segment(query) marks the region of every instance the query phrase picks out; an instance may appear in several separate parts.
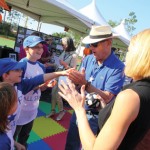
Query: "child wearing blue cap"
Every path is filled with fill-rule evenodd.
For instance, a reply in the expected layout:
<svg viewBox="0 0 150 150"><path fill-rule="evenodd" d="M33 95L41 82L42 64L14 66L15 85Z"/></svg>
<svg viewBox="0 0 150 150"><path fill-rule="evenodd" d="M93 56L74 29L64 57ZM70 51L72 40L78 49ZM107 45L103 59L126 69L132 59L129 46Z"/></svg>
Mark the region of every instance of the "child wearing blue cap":
<svg viewBox="0 0 150 150"><path fill-rule="evenodd" d="M17 121L20 115L20 112L22 108L22 104L24 99L24 95L30 91L34 88L44 83L45 82L63 75L68 75L68 71L57 72L44 74L45 75L41 74L39 75L34 77L34 78L27 79L22 79L22 69L25 65L25 62L17 62L12 59L8 58L2 58L4 59L0 59L0 82L7 82L11 84L15 87L17 93L18 99L18 106L16 111L11 115L10 114L9 121L9 128L11 131L13 136L15 130ZM46 83L45 83L46 85L48 84Z"/></svg>
<svg viewBox="0 0 150 150"><path fill-rule="evenodd" d="M36 118L38 110L39 102L41 94L41 88L36 88L27 93L24 97L24 102L23 100L20 116L17 122L17 126L14 138L17 138L17 141L27 147L27 141L30 133L33 126L34 119ZM29 36L24 40L23 45L24 49L26 52L26 57L20 60L20 62L24 62L25 64L23 68L23 78L29 79L41 74L44 74L45 72L45 68L43 64L42 64L38 61L41 57L43 52L43 43L44 41L40 37L31 35L33 36ZM43 88L45 89L47 87L43 86L42 85L42 90Z"/></svg>

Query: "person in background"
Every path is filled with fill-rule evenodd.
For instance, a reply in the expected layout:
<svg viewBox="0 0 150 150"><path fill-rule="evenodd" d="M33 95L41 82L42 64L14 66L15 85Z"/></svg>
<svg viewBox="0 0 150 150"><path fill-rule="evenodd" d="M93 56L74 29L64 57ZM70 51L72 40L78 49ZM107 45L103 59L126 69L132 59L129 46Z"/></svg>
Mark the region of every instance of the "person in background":
<svg viewBox="0 0 150 150"><path fill-rule="evenodd" d="M75 111L77 118L80 137L84 150L95 150L99 149L106 150L110 149L127 150L143 150L141 149L150 150L150 118L148 114L150 114L150 62L150 29L147 29L134 36L131 40L126 57L125 74L134 79L133 83L129 84L124 87L123 91L118 94L115 101L106 105L106 107L100 111L99 116L99 125L100 131L98 135L96 136L93 134L89 126L88 121L86 117L86 112L84 108L85 92L85 85L82 86L81 91L81 95L75 90L75 86L70 81L67 86L64 82L59 87L61 91L59 94L64 98L65 98ZM105 112L110 112L106 115Z"/></svg>
<svg viewBox="0 0 150 150"><path fill-rule="evenodd" d="M52 55L52 49L53 39L54 38L50 37L45 39L47 47L48 47L48 50L50 54L51 57Z"/></svg>
<svg viewBox="0 0 150 150"><path fill-rule="evenodd" d="M82 63L85 57L88 55L92 54L92 50L90 49L90 45L88 44L86 44L84 49L83 52L82 60L81 61L78 68L80 68L77 70L81 70L80 69L82 65Z"/></svg>
<svg viewBox="0 0 150 150"><path fill-rule="evenodd" d="M26 54L23 48L23 42L24 38L23 38L20 43L20 51L18 55L19 55L19 60L20 60L25 57L26 57Z"/></svg>
<svg viewBox="0 0 150 150"><path fill-rule="evenodd" d="M46 68L46 71L47 73L54 72L56 68L56 65L54 63L54 59L52 45L53 47L53 41L54 41L52 37L48 37L50 38L46 38L45 41L46 41L45 45L47 46L49 54L50 58L49 56L49 61L45 62L44 64Z"/></svg>
<svg viewBox="0 0 150 150"><path fill-rule="evenodd" d="M113 39L115 36L112 32L110 26L92 26L91 30L88 36L84 38L82 42L85 44L89 44L92 52L92 54L85 57L82 63L80 72L76 70L72 71L69 75L69 79L74 83L76 84L76 88L79 89L82 85L86 85L85 88L86 92L89 93L95 92L95 93L99 94L106 104L113 100L115 96L119 93L123 85L125 76L124 75L124 65L115 55L111 49L112 45ZM76 117L75 113L73 113L73 114L70 121L70 126L68 131L66 143L65 150L79 150L80 148L81 143L80 141L78 129ZM85 104L87 116L90 124L90 126L94 134L96 135L98 130L98 116L99 110L97 109L91 109L86 105Z"/></svg>
<svg viewBox="0 0 150 150"><path fill-rule="evenodd" d="M92 54L92 50L90 49L90 45L88 44L86 44L84 49L83 52L83 58L87 56L88 55Z"/></svg>
<svg viewBox="0 0 150 150"><path fill-rule="evenodd" d="M0 150L14 150L14 146L15 146L17 150L25 150L25 147L22 145L16 142L14 143L13 137L10 129L9 128L9 119L12 114L16 111L17 107L18 103L17 105L18 100L17 99L17 95L14 86L9 83L5 82L1 82L0 85Z"/></svg>
<svg viewBox="0 0 150 150"><path fill-rule="evenodd" d="M65 70L71 68L76 68L77 62L77 54L75 52L76 49L74 45L73 39L68 37L64 37L64 39L63 37L61 43L62 45L64 50L60 56L59 55L59 60L60 64L58 65L56 70L58 71L63 70ZM63 108L63 103L62 99L58 94L58 83L57 85L53 87L52 92L52 98L51 103L52 105L50 114L46 115L47 118L53 116L55 114L55 110L56 104L58 105L59 113L56 119L57 120L61 120L65 114L65 112Z"/></svg>
<svg viewBox="0 0 150 150"><path fill-rule="evenodd" d="M44 41L43 46L43 52L41 57L38 61L42 63L42 64L46 64L45 63L49 62L49 61L51 58L50 54L46 45Z"/></svg>

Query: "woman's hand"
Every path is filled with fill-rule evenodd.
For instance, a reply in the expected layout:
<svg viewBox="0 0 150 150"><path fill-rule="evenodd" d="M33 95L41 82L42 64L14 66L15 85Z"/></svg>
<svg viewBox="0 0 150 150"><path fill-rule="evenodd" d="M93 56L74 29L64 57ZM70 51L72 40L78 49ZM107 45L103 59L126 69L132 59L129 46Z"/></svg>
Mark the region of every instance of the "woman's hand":
<svg viewBox="0 0 150 150"><path fill-rule="evenodd" d="M76 88L75 90L75 85L69 80L67 80L67 84L65 83L63 82L65 81L61 81L61 84L58 85L60 90L60 92L58 92L60 95L61 96L66 100L75 111L82 110L84 109L85 97L85 86L82 86L81 89L81 94L77 92Z"/></svg>
<svg viewBox="0 0 150 150"><path fill-rule="evenodd" d="M65 69L66 67L67 69L68 65L65 61L61 60L59 60L60 65L64 66Z"/></svg>

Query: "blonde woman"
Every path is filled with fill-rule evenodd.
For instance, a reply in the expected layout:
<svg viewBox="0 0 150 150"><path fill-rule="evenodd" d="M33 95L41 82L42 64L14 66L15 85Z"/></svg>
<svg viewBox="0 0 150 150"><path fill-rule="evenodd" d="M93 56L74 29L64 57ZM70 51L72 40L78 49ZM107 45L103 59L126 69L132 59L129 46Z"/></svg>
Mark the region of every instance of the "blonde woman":
<svg viewBox="0 0 150 150"><path fill-rule="evenodd" d="M84 95L85 90L85 86L82 86L80 95L76 90L74 84L68 81L68 86L63 82L59 87L61 91L59 94L68 101L75 111L77 118L80 137L84 150L109 150L122 149L120 150L146 149L146 150L150 149L150 145L148 139L150 123L150 116L149 118L150 110L150 59L150 28L141 32L132 38L128 51L126 58L126 65L125 72L127 76L133 78L134 82L124 87L123 91L118 94L115 101L114 105L111 103L107 104L105 108L99 113L99 123L100 131L97 137L94 135L89 126L84 107L85 93ZM108 119L104 115L104 110L110 112Z"/></svg>

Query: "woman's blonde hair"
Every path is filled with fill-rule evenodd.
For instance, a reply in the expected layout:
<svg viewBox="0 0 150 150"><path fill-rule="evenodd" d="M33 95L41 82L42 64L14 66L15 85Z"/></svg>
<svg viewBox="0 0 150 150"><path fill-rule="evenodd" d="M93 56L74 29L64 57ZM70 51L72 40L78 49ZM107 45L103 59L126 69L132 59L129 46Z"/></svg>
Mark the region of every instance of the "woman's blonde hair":
<svg viewBox="0 0 150 150"><path fill-rule="evenodd" d="M126 63L125 74L130 77L134 79L135 80L139 80L145 78L150 78L150 29L145 29L147 30L142 31L132 38L130 43L126 57Z"/></svg>

